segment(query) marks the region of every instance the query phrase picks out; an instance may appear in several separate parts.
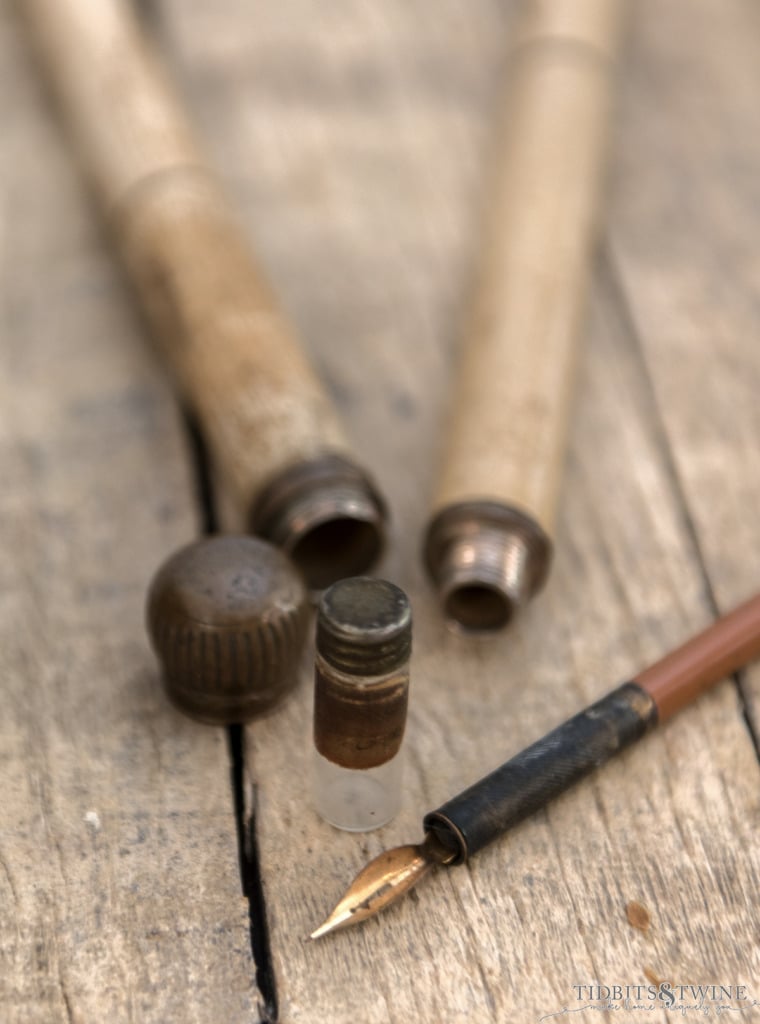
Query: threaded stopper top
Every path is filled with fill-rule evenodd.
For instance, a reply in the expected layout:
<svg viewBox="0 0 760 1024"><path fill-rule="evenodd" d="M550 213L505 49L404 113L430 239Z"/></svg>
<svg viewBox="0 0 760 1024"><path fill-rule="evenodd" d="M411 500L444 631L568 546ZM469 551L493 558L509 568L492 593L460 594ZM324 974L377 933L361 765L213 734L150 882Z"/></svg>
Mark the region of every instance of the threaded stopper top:
<svg viewBox="0 0 760 1024"><path fill-rule="evenodd" d="M407 597L401 589L388 581L367 577L354 577L338 581L326 590L319 603L316 640L318 653L330 664L340 671L363 676L374 676L390 672L407 662L410 656L412 623L411 608Z"/></svg>

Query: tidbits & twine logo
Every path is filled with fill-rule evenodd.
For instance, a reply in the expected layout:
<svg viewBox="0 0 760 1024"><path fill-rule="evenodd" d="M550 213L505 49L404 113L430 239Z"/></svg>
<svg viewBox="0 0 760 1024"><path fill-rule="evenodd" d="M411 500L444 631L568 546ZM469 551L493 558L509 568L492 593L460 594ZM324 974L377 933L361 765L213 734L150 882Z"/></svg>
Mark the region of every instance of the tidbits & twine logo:
<svg viewBox="0 0 760 1024"><path fill-rule="evenodd" d="M627 1011L650 1012L668 1011L684 1018L718 1016L731 1013L745 1013L755 1010L760 1016L760 1001L752 998L746 985L690 984L673 984L666 981L658 984L636 985L579 984L571 986L576 1000L556 1011L541 1016L538 1021L548 1021L560 1017L591 1010L605 1012Z"/></svg>

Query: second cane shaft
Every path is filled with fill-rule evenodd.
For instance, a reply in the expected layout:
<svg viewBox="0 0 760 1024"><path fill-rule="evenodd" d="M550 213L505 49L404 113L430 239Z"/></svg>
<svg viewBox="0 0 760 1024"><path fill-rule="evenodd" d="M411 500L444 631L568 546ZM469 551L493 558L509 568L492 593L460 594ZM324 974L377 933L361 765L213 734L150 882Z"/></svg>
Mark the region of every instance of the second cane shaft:
<svg viewBox="0 0 760 1024"><path fill-rule="evenodd" d="M366 569L380 550L385 508L371 481L357 465L335 411L298 344L234 218L219 182L207 163L164 70L124 0L24 0L17 5L30 30L122 254L161 351L186 399L197 413L220 476L234 502L238 523L273 540L291 553L312 585L321 586L340 576Z"/></svg>
<svg viewBox="0 0 760 1024"><path fill-rule="evenodd" d="M530 598L544 583L549 565L580 329L583 315L601 183L606 131L622 12L622 0L526 0L510 58L500 146L488 208L483 252L464 344L454 409L426 541L425 559L449 618L467 629L488 630L505 626L515 608Z"/></svg>

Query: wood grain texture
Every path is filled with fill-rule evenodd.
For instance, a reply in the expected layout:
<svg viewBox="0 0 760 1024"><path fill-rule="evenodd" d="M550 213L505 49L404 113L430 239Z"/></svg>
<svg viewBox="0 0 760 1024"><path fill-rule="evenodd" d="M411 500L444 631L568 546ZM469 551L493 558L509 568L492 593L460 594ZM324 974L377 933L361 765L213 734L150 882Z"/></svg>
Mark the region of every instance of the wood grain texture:
<svg viewBox="0 0 760 1024"><path fill-rule="evenodd" d="M187 116L148 37L142 31L126 0L26 0L16 5L33 40L40 65L56 95L69 135L95 188L159 348L184 395L201 420L219 474L235 507L235 528L246 529L254 501L273 478L302 461L347 451L345 439L333 408L297 342L237 222L216 177L206 163Z"/></svg>
<svg viewBox="0 0 760 1024"><path fill-rule="evenodd" d="M579 789L464 867L438 876L382 919L313 946L302 943L364 861L384 847L419 837L422 814L711 619L711 588L692 527L717 495L699 487L685 493L673 473L674 461L695 459L686 427L666 445L654 350L659 341L632 333L630 313L646 302L628 261L622 287L617 255L638 248L653 255L670 225L651 211L645 229L632 223L647 209L647 193L630 171L647 161L654 195L672 172L642 148L652 129L691 138L690 163L710 158L697 142L707 111L682 122L678 105L698 86L701 50L713 49L715 28L750 18L750 5L731 3L720 17L710 5L669 0L667 17L683 29L670 45L661 40L660 5L635 5L631 82L652 78L644 98L630 92L616 131L618 175L629 174L630 191L616 189L610 227L615 264L599 268L558 530L557 563L547 591L508 636L481 645L445 633L419 568L418 545L444 414L456 325L473 249L473 230L507 25L504 8L488 1L374 5L346 0L314 20L301 2L255 7L229 0L209 14L166 0L164 25L210 137L246 209L279 289L343 407L353 437L371 457L397 514L393 542L382 571L412 594L416 620L406 806L394 824L363 838L338 833L315 818L308 794L310 694L307 667L299 699L248 733L257 826L282 1021L529 1021L579 1005L572 985L599 983L748 984L760 977L755 902L760 866L754 833L760 820L758 763L735 687L726 684ZM755 359L731 331L721 334L725 361L734 363L737 401ZM703 307L690 318L689 344L707 360L712 339ZM707 247L715 213L696 196L689 229ZM743 456L733 433L713 436L714 456L726 468ZM751 532L756 516L734 491L723 512ZM647 282L666 301L671 283L664 259ZM625 909L635 900L650 915L647 933L631 926ZM681 399L691 418L703 415L703 394L695 387ZM753 245L757 215L744 208L741 245ZM664 61L687 29L690 57ZM708 272L711 289L723 290L726 270L717 264ZM728 571L739 599L757 584ZM578 1020L624 1019L595 1009L572 1014ZM731 59L731 46L707 64ZM659 1010L646 1019L672 1019Z"/></svg>
<svg viewBox="0 0 760 1024"><path fill-rule="evenodd" d="M760 237L755 124L760 26L751 0L636 0L627 85L615 138L616 170L606 258L599 267L562 496L555 569L547 590L504 638L481 644L446 633L419 563L419 548L448 401L453 353L468 282L511 7L492 0L343 0L316 8L305 0L200 4L163 0L155 23L278 292L393 505L395 524L383 573L410 592L416 619L405 807L395 823L364 837L338 833L315 818L308 791L311 701L308 663L297 698L248 732L249 770L282 1022L528 1022L578 1006L576 984L746 984L758 999L759 768L736 688L727 683L584 785L461 868L438 874L380 920L313 945L302 942L365 860L386 846L419 838L422 815L686 636L757 587L757 366L756 239ZM144 358L73 174L3 24L4 173L4 362L0 417L4 471L3 524L13 524L0 587L3 675L11 681L0 768L15 799L0 831L2 906L14 899L21 912L0 918L2 1012L12 1020L256 1020L217 742L164 707L144 645L139 609L144 578L187 529L186 480L162 389ZM577 1021L672 1020L674 1014L592 1011L572 1013ZM649 917L646 932L630 923L633 903Z"/></svg>
<svg viewBox="0 0 760 1024"><path fill-rule="evenodd" d="M554 0L550 3L528 3L508 37L507 69L500 90L504 107L492 128L496 141L485 193L481 198L483 221L474 287L456 375L453 409L445 428L446 440L432 511L463 502L490 500L521 510L553 536L574 387L578 348L583 332L592 254L601 215L608 121L617 77L617 55L625 4L616 0Z"/></svg>
<svg viewBox="0 0 760 1024"><path fill-rule="evenodd" d="M760 137L752 128L760 82L760 21L755 4L736 0L716 6L704 0L691 3L674 1L660 7L645 2L635 24L633 52L647 57L632 61L622 101L623 120L638 143L620 148L610 249L631 329L638 334L674 479L685 503L685 526L698 542L701 562L715 606L723 612L758 587L760 519L754 512L760 503L760 302L760 251L757 242L760 219ZM746 671L745 693L756 736L760 734L760 672L757 667ZM700 45L678 46L681 32L692 33L696 24Z"/></svg>
<svg viewBox="0 0 760 1024"><path fill-rule="evenodd" d="M6 1024L87 1024L91 1022L246 1021L256 1020L258 998L250 952L247 907L241 893L225 734L188 722L167 704L146 639L142 618L145 587L159 560L196 531L188 462L177 417L79 184L78 176L35 79L18 27L5 4L0 11L0 117L3 127L0 179L2 357L0 361L0 537L0 670L4 707L0 721L0 1019Z"/></svg>

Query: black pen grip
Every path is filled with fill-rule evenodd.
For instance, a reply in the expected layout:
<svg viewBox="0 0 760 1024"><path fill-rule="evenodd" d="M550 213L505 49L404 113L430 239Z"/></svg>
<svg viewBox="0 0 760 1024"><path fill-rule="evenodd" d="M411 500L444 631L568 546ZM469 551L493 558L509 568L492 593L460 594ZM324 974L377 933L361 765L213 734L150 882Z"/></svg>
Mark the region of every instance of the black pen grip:
<svg viewBox="0 0 760 1024"><path fill-rule="evenodd" d="M627 682L573 717L435 811L425 816L424 825L426 832L433 832L446 849L457 854L450 863L460 863L540 808L624 748L634 742L657 723L657 710L652 698L634 682Z"/></svg>

